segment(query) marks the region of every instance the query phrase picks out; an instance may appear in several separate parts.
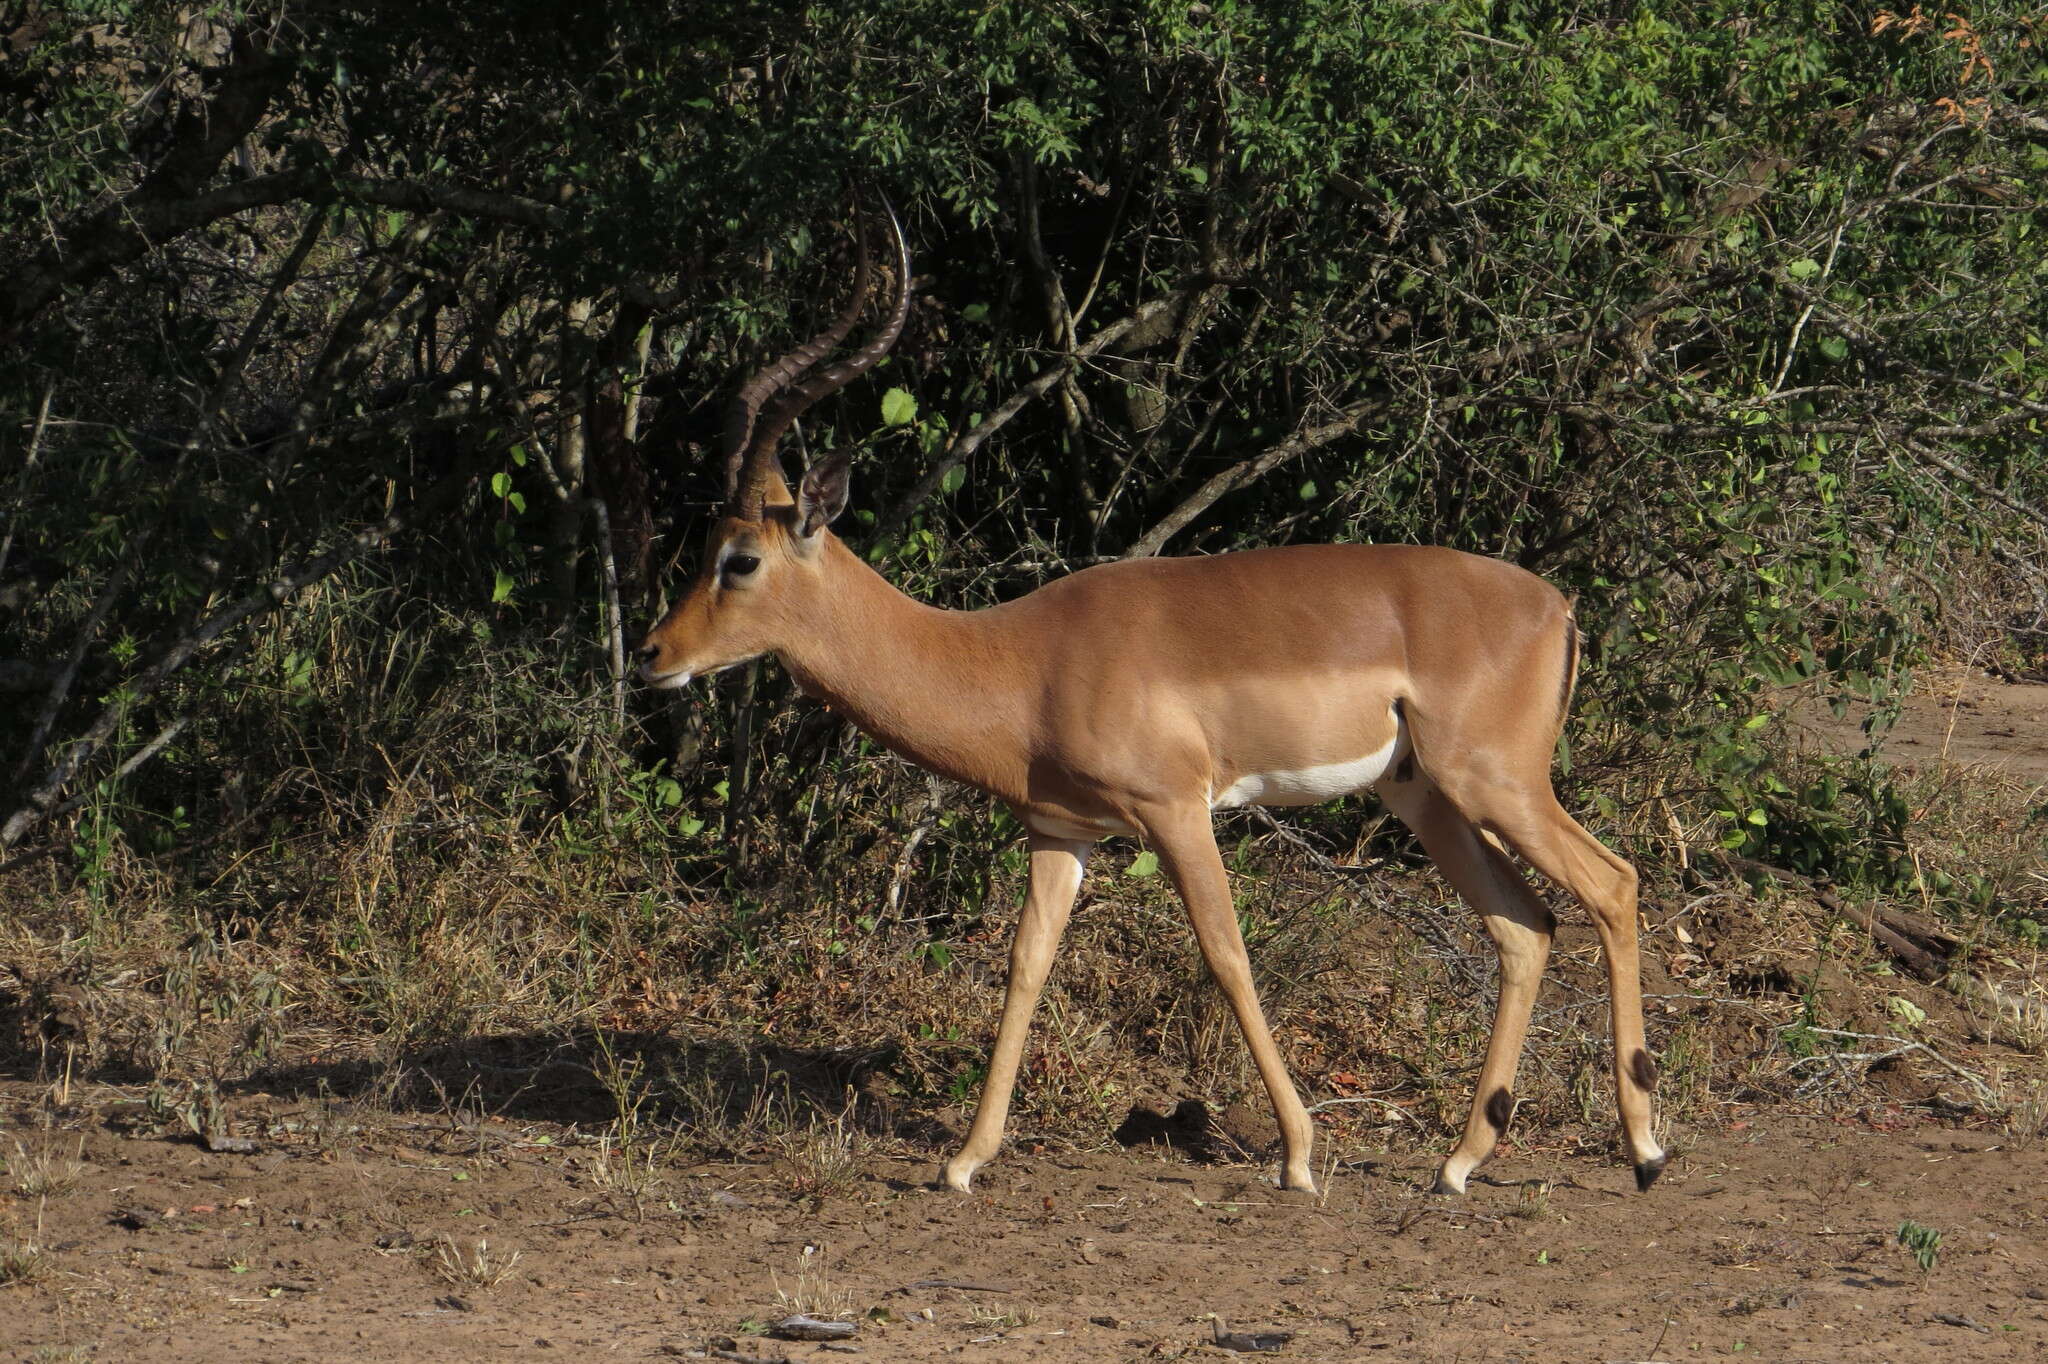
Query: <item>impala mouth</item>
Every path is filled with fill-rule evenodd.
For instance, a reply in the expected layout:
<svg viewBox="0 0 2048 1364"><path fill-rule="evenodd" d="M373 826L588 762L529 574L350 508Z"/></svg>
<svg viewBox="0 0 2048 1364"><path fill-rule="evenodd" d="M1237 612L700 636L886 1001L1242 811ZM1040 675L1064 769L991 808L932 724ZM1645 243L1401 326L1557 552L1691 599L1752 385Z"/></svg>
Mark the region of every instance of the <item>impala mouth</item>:
<svg viewBox="0 0 2048 1364"><path fill-rule="evenodd" d="M699 678L710 678L727 672L752 660L740 659L732 662L694 670L680 669L664 673L655 671L651 664L642 664L639 670L642 681L651 688L663 690L680 689Z"/></svg>
<svg viewBox="0 0 2048 1364"><path fill-rule="evenodd" d="M651 664L644 664L640 669L641 680L652 689L679 689L686 686L693 678L695 674L688 670L677 670L665 673L657 672Z"/></svg>

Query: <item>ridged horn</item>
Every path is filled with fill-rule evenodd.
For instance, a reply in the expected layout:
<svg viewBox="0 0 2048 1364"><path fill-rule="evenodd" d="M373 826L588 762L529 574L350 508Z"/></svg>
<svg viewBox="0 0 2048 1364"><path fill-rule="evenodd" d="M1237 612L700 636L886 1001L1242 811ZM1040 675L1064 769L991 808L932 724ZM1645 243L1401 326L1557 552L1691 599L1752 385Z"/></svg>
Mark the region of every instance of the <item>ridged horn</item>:
<svg viewBox="0 0 2048 1364"><path fill-rule="evenodd" d="M794 372L780 378L771 391L762 381L768 370L750 380L741 393L761 388L747 412L745 442L738 457L728 452L728 468L737 472L729 502L731 513L745 519L759 518L770 474L778 469L776 450L784 433L805 410L871 369L899 338L908 315L910 299L910 266L907 242L896 214L885 199L883 206L895 244L895 297L887 317L874 336L849 357L796 380ZM827 336L831 337L824 350L845 337L867 301L868 257L862 232L861 287L834 327L771 368L780 371L799 353L807 353ZM739 423L740 404L736 397L728 429L728 440ZM806 359L802 368L810 368L823 353ZM760 410L772 391L776 396L764 413Z"/></svg>
<svg viewBox="0 0 2048 1364"><path fill-rule="evenodd" d="M740 491L743 469L761 407L812 367L845 339L864 311L872 284L871 267L865 232L858 233L859 254L851 297L845 308L829 327L750 376L734 394L727 407L724 432L725 498L731 504Z"/></svg>

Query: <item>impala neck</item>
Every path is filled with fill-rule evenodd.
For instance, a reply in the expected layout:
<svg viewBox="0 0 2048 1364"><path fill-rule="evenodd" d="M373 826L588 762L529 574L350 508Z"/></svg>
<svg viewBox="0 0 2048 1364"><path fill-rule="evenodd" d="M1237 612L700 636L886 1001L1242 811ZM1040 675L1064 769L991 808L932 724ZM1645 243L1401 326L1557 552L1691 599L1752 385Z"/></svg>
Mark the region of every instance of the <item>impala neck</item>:
<svg viewBox="0 0 2048 1364"><path fill-rule="evenodd" d="M821 699L887 748L926 768L1013 800L1023 796L1027 760L1023 708L1025 665L982 612L943 610L915 601L891 585L829 532L821 551L829 556L824 591L813 595L794 638L776 653L806 693Z"/></svg>

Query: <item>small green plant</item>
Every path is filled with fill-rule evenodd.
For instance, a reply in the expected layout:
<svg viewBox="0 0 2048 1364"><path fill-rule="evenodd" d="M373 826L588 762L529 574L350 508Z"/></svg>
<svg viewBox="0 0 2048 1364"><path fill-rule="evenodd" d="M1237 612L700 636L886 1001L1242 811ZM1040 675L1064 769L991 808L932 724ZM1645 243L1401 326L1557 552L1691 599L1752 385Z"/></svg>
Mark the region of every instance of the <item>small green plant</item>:
<svg viewBox="0 0 2048 1364"><path fill-rule="evenodd" d="M1907 1218L1900 1225L1896 1235L1897 1242L1912 1255L1924 1277L1931 1275L1937 1263L1942 1236L1940 1231Z"/></svg>
<svg viewBox="0 0 2048 1364"><path fill-rule="evenodd" d="M1541 1179L1530 1179L1522 1182L1518 1189L1515 1202L1509 1210L1510 1215L1520 1219L1535 1221L1544 1219L1550 1215L1550 1195L1552 1186L1549 1181Z"/></svg>
<svg viewBox="0 0 2048 1364"><path fill-rule="evenodd" d="M599 1184L624 1194L632 1203L635 1216L639 1216L641 1199L656 1181L656 1156L643 1120L647 1094L644 1079L645 1064L638 1058L620 1057L606 1033L599 1029L595 1037L598 1056L594 1071L612 1102L615 1115L610 1129L599 1138L593 1173Z"/></svg>
<svg viewBox="0 0 2048 1364"><path fill-rule="evenodd" d="M17 1284L31 1284L39 1281L49 1273L51 1267L40 1243L42 1231L42 1215L39 1207L36 1230L33 1237L11 1240L0 1247L0 1287Z"/></svg>

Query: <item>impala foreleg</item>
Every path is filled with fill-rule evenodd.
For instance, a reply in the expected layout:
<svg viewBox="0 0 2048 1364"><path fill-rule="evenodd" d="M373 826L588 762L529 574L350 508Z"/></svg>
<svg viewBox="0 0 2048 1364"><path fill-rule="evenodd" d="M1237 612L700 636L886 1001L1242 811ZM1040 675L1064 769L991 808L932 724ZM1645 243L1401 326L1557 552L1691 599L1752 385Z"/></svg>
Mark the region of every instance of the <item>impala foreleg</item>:
<svg viewBox="0 0 2048 1364"><path fill-rule="evenodd" d="M1001 1143L1009 1107L1033 1013L1078 892L1091 843L1057 839L1033 834L1030 839L1029 888L1012 945L1004 1005L979 1107L966 1141L944 1168L943 1181L954 1190L968 1192L974 1172L993 1158Z"/></svg>
<svg viewBox="0 0 2048 1364"><path fill-rule="evenodd" d="M1263 1015L1237 918L1225 868L1216 847L1209 809L1205 805L1162 812L1146 817L1144 829L1183 900L1207 966L1226 997L1268 1091L1283 1138L1282 1188L1315 1192L1310 1163L1313 1127Z"/></svg>

